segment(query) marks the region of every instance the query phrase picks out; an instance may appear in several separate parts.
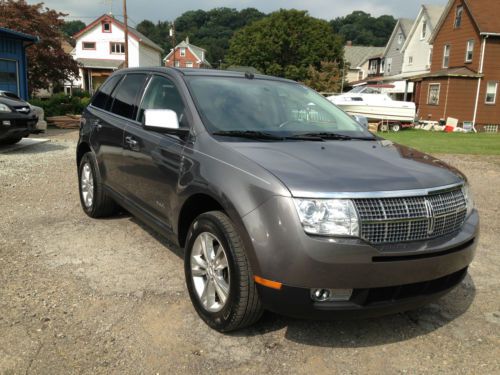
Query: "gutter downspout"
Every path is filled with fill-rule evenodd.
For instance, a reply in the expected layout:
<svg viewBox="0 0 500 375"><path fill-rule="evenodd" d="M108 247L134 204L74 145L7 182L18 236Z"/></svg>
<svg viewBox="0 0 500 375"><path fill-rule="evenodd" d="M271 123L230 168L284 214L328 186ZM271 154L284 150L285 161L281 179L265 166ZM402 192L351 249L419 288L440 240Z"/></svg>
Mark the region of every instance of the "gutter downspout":
<svg viewBox="0 0 500 375"><path fill-rule="evenodd" d="M478 108L482 77L479 77L478 80L476 96L474 111L473 118L473 128L474 132L477 132L477 129L475 128L476 124L477 112ZM488 37L488 35L484 35L483 38L481 50L481 58L480 63L479 74L483 74L484 62L485 55L486 41Z"/></svg>

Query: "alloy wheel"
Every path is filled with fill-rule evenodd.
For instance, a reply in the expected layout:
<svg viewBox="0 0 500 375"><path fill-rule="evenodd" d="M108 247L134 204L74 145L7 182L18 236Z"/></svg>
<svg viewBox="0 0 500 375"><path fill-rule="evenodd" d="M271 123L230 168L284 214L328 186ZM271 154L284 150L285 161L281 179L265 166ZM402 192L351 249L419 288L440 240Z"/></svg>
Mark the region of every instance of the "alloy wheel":
<svg viewBox="0 0 500 375"><path fill-rule="evenodd" d="M214 235L208 232L204 232L199 234L194 242L190 258L191 275L195 291L204 309L210 312L218 312L223 309L229 297L230 283L230 277L227 254L220 240Z"/></svg>
<svg viewBox="0 0 500 375"><path fill-rule="evenodd" d="M94 194L94 184L92 172L91 168L89 163L85 163L82 169L81 174L81 179L80 177L82 199L86 208L92 207Z"/></svg>

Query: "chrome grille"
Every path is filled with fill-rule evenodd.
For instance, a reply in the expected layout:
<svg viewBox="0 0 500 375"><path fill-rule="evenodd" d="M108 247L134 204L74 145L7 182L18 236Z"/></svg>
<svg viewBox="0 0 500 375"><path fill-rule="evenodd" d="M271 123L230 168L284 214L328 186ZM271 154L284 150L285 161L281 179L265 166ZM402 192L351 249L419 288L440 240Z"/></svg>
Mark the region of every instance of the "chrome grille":
<svg viewBox="0 0 500 375"><path fill-rule="evenodd" d="M448 234L458 230L465 221L466 211L466 202L461 189L427 196L396 198L362 199L354 200L360 219L361 237L367 241L376 244L424 240Z"/></svg>

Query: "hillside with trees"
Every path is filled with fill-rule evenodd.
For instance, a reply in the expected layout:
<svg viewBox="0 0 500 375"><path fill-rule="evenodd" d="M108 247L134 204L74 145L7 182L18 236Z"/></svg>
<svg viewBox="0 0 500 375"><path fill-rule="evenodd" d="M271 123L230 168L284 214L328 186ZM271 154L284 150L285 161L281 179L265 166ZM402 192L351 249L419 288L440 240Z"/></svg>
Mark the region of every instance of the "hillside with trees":
<svg viewBox="0 0 500 375"><path fill-rule="evenodd" d="M229 47L229 42L232 37L234 32L259 19L263 18L265 14L253 8L249 8L239 11L235 9L227 8L216 8L208 11L200 10L189 11L184 13L175 20L176 38L177 43L189 36L190 42L207 50L207 59L217 66L219 61L224 59ZM144 20L137 25L136 29L161 46L165 51L169 51L173 46L168 33L172 23L161 21L155 24L148 20Z"/></svg>
<svg viewBox="0 0 500 375"><path fill-rule="evenodd" d="M380 47L385 46L397 22L395 18L389 15L383 15L379 17L373 17L368 13L361 11L355 11L346 16L336 18L330 22L333 32L341 36L344 42L352 41L353 45L368 46L375 46Z"/></svg>

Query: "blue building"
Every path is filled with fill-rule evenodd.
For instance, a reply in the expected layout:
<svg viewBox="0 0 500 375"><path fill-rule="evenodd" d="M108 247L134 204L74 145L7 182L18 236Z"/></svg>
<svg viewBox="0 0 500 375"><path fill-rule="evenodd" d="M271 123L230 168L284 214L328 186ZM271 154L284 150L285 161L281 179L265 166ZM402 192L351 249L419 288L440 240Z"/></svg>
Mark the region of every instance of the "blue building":
<svg viewBox="0 0 500 375"><path fill-rule="evenodd" d="M16 93L23 99L28 99L27 64L25 49L36 42L38 38L12 30L0 27L0 90L10 91Z"/></svg>

